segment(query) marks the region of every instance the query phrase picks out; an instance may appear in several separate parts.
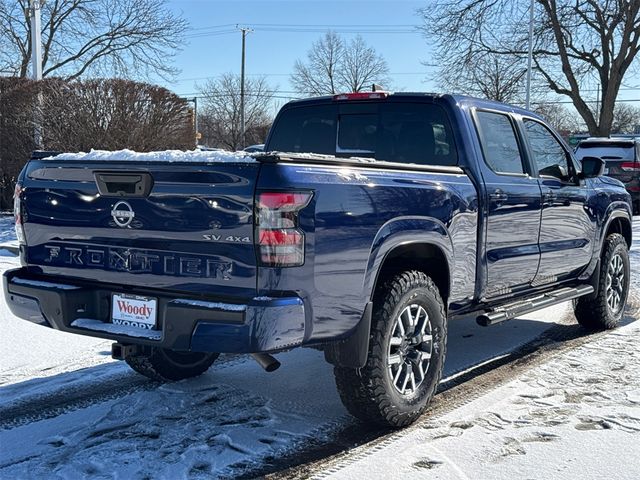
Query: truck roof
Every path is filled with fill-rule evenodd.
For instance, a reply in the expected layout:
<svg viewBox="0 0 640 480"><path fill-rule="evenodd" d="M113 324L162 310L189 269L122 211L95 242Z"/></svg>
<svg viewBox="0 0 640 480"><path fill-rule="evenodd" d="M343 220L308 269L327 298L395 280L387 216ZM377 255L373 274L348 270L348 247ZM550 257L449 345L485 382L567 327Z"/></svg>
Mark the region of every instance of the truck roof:
<svg viewBox="0 0 640 480"><path fill-rule="evenodd" d="M412 98L421 100L434 101L438 99L447 100L451 103L460 106L483 108L497 110L525 115L541 119L543 119L535 113L513 105L491 100L464 95L443 93L423 92L379 92L362 92L362 94L387 94L386 98L394 100ZM348 96L356 94L338 94L336 95L327 95L294 100L287 103L283 108L307 105L330 103L336 101L336 97ZM355 101L380 101L380 98L364 99L352 100ZM348 99L338 99L338 101L351 101Z"/></svg>

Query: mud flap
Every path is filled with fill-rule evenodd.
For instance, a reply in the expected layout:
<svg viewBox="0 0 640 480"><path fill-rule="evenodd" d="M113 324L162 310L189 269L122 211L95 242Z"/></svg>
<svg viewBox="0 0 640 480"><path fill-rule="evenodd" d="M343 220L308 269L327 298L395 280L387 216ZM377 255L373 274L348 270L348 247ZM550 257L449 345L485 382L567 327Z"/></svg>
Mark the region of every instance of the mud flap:
<svg viewBox="0 0 640 480"><path fill-rule="evenodd" d="M366 363L368 355L368 350L371 328L371 322L373 303L369 302L366 306L362 318L350 336L345 339L332 343L324 347L324 351L326 361L336 366L348 368L362 368Z"/></svg>

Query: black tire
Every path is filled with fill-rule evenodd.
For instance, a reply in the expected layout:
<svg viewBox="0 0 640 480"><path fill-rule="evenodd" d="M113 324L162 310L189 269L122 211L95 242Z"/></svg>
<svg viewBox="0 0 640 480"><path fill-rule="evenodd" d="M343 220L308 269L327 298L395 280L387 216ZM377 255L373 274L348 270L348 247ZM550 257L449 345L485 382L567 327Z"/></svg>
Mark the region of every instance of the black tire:
<svg viewBox="0 0 640 480"><path fill-rule="evenodd" d="M600 274L596 294L577 299L574 303L574 312L579 324L590 330L605 330L617 327L624 313L629 289L630 273L630 267L627 244L623 236L616 233L610 235L606 238L600 264ZM621 260L621 265L623 276L622 281L613 281L616 275L610 276L613 270L612 263L616 257ZM609 299L609 295L614 290L619 298L619 303L614 309Z"/></svg>
<svg viewBox="0 0 640 480"><path fill-rule="evenodd" d="M337 388L343 403L350 413L363 421L396 428L411 424L425 411L436 390L442 374L446 351L446 319L445 308L437 287L427 275L419 271L406 271L385 282L375 295L368 355L366 365L360 369L334 367ZM414 362L427 348L428 340L416 345L411 352L404 355L406 345L392 346L392 336L398 341L398 322L403 323L400 317L408 307L410 317L416 312L417 325L413 325L413 333L428 321L431 335L430 347L431 355L422 380L418 385L419 376L415 375L418 366ZM411 369L416 387L409 392L401 393L399 385L405 383ZM388 362L391 357L403 359L403 363L390 366ZM422 307L427 316L427 320L420 320L420 311L418 307ZM394 368L405 369L406 373L396 371L396 382L392 377ZM419 341L429 337L420 335ZM397 375L403 376L403 381Z"/></svg>
<svg viewBox="0 0 640 480"><path fill-rule="evenodd" d="M207 371L220 354L216 353L186 352L181 352L154 347L148 347L144 349L144 353L134 356L127 357L126 362L133 370L155 381L166 382L176 381L190 378L198 376Z"/></svg>

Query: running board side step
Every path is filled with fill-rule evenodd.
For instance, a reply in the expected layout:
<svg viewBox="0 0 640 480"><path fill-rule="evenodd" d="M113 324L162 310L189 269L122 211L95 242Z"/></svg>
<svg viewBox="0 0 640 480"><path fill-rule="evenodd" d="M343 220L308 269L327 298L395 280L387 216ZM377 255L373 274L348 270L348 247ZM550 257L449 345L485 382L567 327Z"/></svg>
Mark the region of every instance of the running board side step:
<svg viewBox="0 0 640 480"><path fill-rule="evenodd" d="M490 311L478 316L476 320L479 325L484 326L490 326L529 313L592 293L594 292L594 287L590 285L584 285L574 288L563 288L556 291L538 295L529 299L522 300L500 306Z"/></svg>

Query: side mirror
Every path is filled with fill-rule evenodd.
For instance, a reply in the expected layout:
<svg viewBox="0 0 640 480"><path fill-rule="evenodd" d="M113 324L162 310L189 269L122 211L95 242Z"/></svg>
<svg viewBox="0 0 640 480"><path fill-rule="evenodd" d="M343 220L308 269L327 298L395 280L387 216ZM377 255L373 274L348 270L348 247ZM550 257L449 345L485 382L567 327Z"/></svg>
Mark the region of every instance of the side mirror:
<svg viewBox="0 0 640 480"><path fill-rule="evenodd" d="M594 178L602 175L604 171L605 165L605 161L598 157L587 156L582 159L582 178Z"/></svg>

